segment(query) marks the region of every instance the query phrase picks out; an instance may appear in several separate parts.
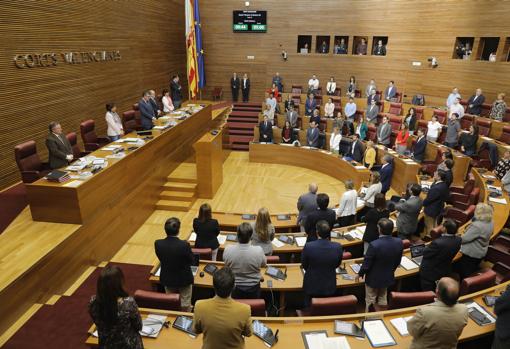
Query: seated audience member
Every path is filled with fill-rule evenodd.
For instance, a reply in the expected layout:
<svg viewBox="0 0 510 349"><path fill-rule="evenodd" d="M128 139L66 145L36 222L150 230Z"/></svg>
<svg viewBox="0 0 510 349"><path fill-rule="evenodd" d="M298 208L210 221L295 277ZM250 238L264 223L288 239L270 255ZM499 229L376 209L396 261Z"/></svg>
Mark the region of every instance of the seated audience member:
<svg viewBox="0 0 510 349"><path fill-rule="evenodd" d="M166 239L155 240L155 252L161 264L160 281L161 285L164 286L166 293L180 293L181 307L184 311L191 311L191 305L192 287L194 279L191 269L191 266L194 261L194 257L192 253L191 248L188 242L180 239L179 240L180 220L174 217L168 219L165 224Z"/></svg>
<svg viewBox="0 0 510 349"><path fill-rule="evenodd" d="M390 101L394 98L396 98L397 89L396 88L394 85L394 81L390 80L387 87L385 90L384 95L385 100Z"/></svg>
<svg viewBox="0 0 510 349"><path fill-rule="evenodd" d="M335 48L335 54L347 54L347 46L343 37L340 41L340 42Z"/></svg>
<svg viewBox="0 0 510 349"><path fill-rule="evenodd" d="M311 304L311 298L320 297L330 297L335 295L337 282L336 279L336 269L340 266L342 261L343 251L341 244L330 241L331 228L325 220L319 220L316 225L316 231L320 239L306 243L303 249L301 257L301 265L305 272L303 279L303 290L306 296L305 305Z"/></svg>
<svg viewBox="0 0 510 349"><path fill-rule="evenodd" d="M107 113L106 111L105 119L107 124L107 134L110 140L113 142L119 139L124 133L122 122L119 116L116 112L117 108L115 103L108 103L106 106Z"/></svg>
<svg viewBox="0 0 510 349"><path fill-rule="evenodd" d="M350 146L349 144L349 150L345 157L346 160L349 161L353 160L357 162L361 162L363 159L364 151L362 142L359 139L359 135L355 133L352 137L352 142Z"/></svg>
<svg viewBox="0 0 510 349"><path fill-rule="evenodd" d="M449 188L453 182L453 172L452 170L454 165L454 161L451 159L447 159L444 161L445 167L446 165L445 176L445 182Z"/></svg>
<svg viewBox="0 0 510 349"><path fill-rule="evenodd" d="M478 125L471 124L469 128L469 133L462 133L460 137L460 140L461 150L465 155L472 156L476 154L476 148L479 135L478 136L479 130L479 129Z"/></svg>
<svg viewBox="0 0 510 349"><path fill-rule="evenodd" d="M156 100L156 95L154 90L149 90L150 95L150 99L149 100L153 110L155 119L156 118L158 118L161 113L161 111L159 108L159 106Z"/></svg>
<svg viewBox="0 0 510 349"><path fill-rule="evenodd" d="M382 122L377 128L377 140L378 144L384 145L385 147L389 147L391 142L391 140L392 128L388 121L388 117L383 117Z"/></svg>
<svg viewBox="0 0 510 349"><path fill-rule="evenodd" d="M381 191L384 195L390 189L393 173L393 159L391 155L387 154L383 156L381 169L379 170L382 187Z"/></svg>
<svg viewBox="0 0 510 349"><path fill-rule="evenodd" d="M290 124L292 128L297 128L298 126L298 119L299 115L298 114L295 110L293 105L290 105L289 109L286 114L286 119Z"/></svg>
<svg viewBox="0 0 510 349"><path fill-rule="evenodd" d="M463 279L478 271L479 265L480 263L487 253L491 235L494 229L493 216L493 211L492 207L484 203L477 203L475 211L474 218L462 236L461 252L462 256L456 266L461 279Z"/></svg>
<svg viewBox="0 0 510 349"><path fill-rule="evenodd" d="M414 107L410 107L412 108L409 108L408 112L404 119L404 122L407 126L409 133L409 135L414 135L414 133L416 129L416 124L417 120L416 111Z"/></svg>
<svg viewBox="0 0 510 349"><path fill-rule="evenodd" d="M153 122L157 119L154 115L154 110L150 102L150 95L149 91L145 91L142 98L138 103L140 114L141 121L141 125L144 130L151 130L153 127Z"/></svg>
<svg viewBox="0 0 510 349"><path fill-rule="evenodd" d="M163 95L162 100L163 108L163 112L166 113L164 114L169 113L175 109L171 98L170 95L170 91L167 89L163 89L162 93Z"/></svg>
<svg viewBox="0 0 510 349"><path fill-rule="evenodd" d="M330 137L330 151L335 154L339 154L339 148L342 137L341 133L338 127L333 127L333 132Z"/></svg>
<svg viewBox="0 0 510 349"><path fill-rule="evenodd" d="M495 315L497 316L493 343L491 349L505 349L510 347L510 284L504 293L496 299L494 310Z"/></svg>
<svg viewBox="0 0 510 349"><path fill-rule="evenodd" d="M235 287L232 296L233 298L248 299L256 299L260 298L260 285L261 277L260 268L266 267L266 259L263 250L260 246L252 246L250 242L253 232L252 226L246 222L242 222L237 229L237 244L228 245L225 249L223 255L223 259L227 267L231 268L235 276Z"/></svg>
<svg viewBox="0 0 510 349"><path fill-rule="evenodd" d="M374 78L373 80L372 78L367 86L366 85L365 91L365 95L367 98L371 96L372 94L372 90L376 91L377 89ZM369 104L368 102L367 104Z"/></svg>
<svg viewBox="0 0 510 349"><path fill-rule="evenodd" d="M400 124L400 129L397 135L395 142L395 149L398 154L403 155L407 150L407 144L409 137L409 132L405 123Z"/></svg>
<svg viewBox="0 0 510 349"><path fill-rule="evenodd" d="M344 114L346 118L346 120L350 123L354 123L357 107L355 103L354 104L354 99L351 97L348 102L348 103L345 104L344 109Z"/></svg>
<svg viewBox="0 0 510 349"><path fill-rule="evenodd" d="M193 230L196 235L195 248L210 248L212 251L212 260L216 261L219 244L217 238L220 233L220 229L219 224L217 220L212 218L212 211L211 206L207 203L205 203L200 206L198 218L194 218L193 223Z"/></svg>
<svg viewBox="0 0 510 349"><path fill-rule="evenodd" d="M423 258L419 269L421 287L422 291L434 291L437 280L450 275L452 272L452 263L453 259L459 251L461 246L461 237L456 235L458 228L456 222L450 219L446 219L442 225L443 232L440 237L433 239L431 243L427 245L423 253Z"/></svg>
<svg viewBox="0 0 510 349"><path fill-rule="evenodd" d="M266 104L266 108L263 112L264 117L267 117L272 126L273 125L275 124L274 119L274 113L275 111L270 104Z"/></svg>
<svg viewBox="0 0 510 349"><path fill-rule="evenodd" d="M427 131L427 140L432 142L436 142L442 130L442 124L437 121L437 117L433 114L431 121L428 122Z"/></svg>
<svg viewBox="0 0 510 349"><path fill-rule="evenodd" d="M251 223L253 231L253 234L251 238L251 244L254 246L260 246L266 256L271 255L273 250L272 245L272 241L275 236L275 229L271 221L269 212L267 208L264 207L259 209L255 222Z"/></svg>
<svg viewBox="0 0 510 349"><path fill-rule="evenodd" d="M49 134L45 142L46 146L48 150L48 159L49 165L51 169L55 169L63 167L68 165L73 159L73 152L72 147L67 138L63 133L60 123L56 122L51 122L49 125Z"/></svg>
<svg viewBox="0 0 510 349"><path fill-rule="evenodd" d="M251 310L249 305L235 301L231 297L235 284L235 278L234 273L229 267L225 267L213 273L213 285L215 293L215 297L196 301L193 317L193 329L196 334L204 333L202 349L231 348L240 349L245 347L244 338L252 335L251 322Z"/></svg>
<svg viewBox="0 0 510 349"><path fill-rule="evenodd" d="M507 105L504 99L506 94L502 93L497 94L497 99L493 102L490 113L490 118L495 120L502 121L506 113L507 107Z"/></svg>
<svg viewBox="0 0 510 349"><path fill-rule="evenodd" d="M313 122L310 122L310 126L307 130L306 134L307 142L307 146L312 147L318 148L319 146L319 130L315 121L311 121Z"/></svg>
<svg viewBox="0 0 510 349"><path fill-rule="evenodd" d="M260 122L259 127L259 142L273 143L273 137L272 124L269 120L268 116L264 114L264 120Z"/></svg>
<svg viewBox="0 0 510 349"><path fill-rule="evenodd" d="M308 188L308 192L300 196L297 202L298 216L297 222L300 227L301 232L306 232L306 220L309 214L316 211L318 209L317 200L317 195L318 187L316 183L311 183Z"/></svg>
<svg viewBox="0 0 510 349"><path fill-rule="evenodd" d="M438 169L434 174L434 182L431 186L423 203L424 209L424 218L425 230L424 235L430 238L430 231L437 226L437 220L438 216L442 213L445 203L449 195L448 185L445 183L446 175L445 171Z"/></svg>
<svg viewBox="0 0 510 349"><path fill-rule="evenodd" d="M479 116L481 114L482 106L485 101L485 97L483 96L482 91L479 87L474 94L476 95L473 95L469 98L467 107L466 112L470 114L477 115Z"/></svg>
<svg viewBox="0 0 510 349"><path fill-rule="evenodd" d="M395 209L398 213L396 225L399 238L411 240L413 235L417 232L419 215L423 206L423 202L420 197L421 191L421 186L415 183L407 187L407 191L408 199L402 198L399 202L395 204Z"/></svg>
<svg viewBox="0 0 510 349"><path fill-rule="evenodd" d="M318 208L317 210L311 212L307 217L305 228L305 231L307 235L307 242L317 240L316 226L319 221L323 221L327 222L330 228L334 228L333 227L336 221L336 214L334 210L328 208L329 202L329 197L326 193L321 193L317 195L317 200L316 200Z"/></svg>
<svg viewBox="0 0 510 349"><path fill-rule="evenodd" d="M386 54L386 46L384 45L383 44L382 40L378 40L378 42L376 46L374 47L373 52L374 55L383 56L387 55Z"/></svg>
<svg viewBox="0 0 510 349"><path fill-rule="evenodd" d="M452 91L447 98L446 103L446 107L449 109L452 104L453 104L458 97L459 101L461 98L461 94L460 96L458 88L454 87Z"/></svg>
<svg viewBox="0 0 510 349"><path fill-rule="evenodd" d="M435 290L436 294L436 301L431 304L424 305L418 308L415 314L407 323L407 328L409 333L413 338L410 348L457 348L458 339L462 332L468 321L468 313L466 305L457 303L459 295L459 287L458 282L448 276L440 279Z"/></svg>
<svg viewBox="0 0 510 349"><path fill-rule="evenodd" d="M312 93L310 93L305 103L305 115L308 116L312 116L313 112L316 108L317 107L316 102L314 98L314 94Z"/></svg>
<svg viewBox="0 0 510 349"><path fill-rule="evenodd" d="M510 171L507 171L507 172L503 177L501 180L502 186L503 184L503 189L508 193L510 193Z"/></svg>
<svg viewBox="0 0 510 349"><path fill-rule="evenodd" d="M327 95L334 95L336 90L336 83L334 77L330 77L330 82L329 80L326 87Z"/></svg>
<svg viewBox="0 0 510 349"><path fill-rule="evenodd" d="M354 224L356 212L357 204L357 193L354 189L354 185L352 179L345 180L345 188L346 190L341 197L340 201L339 206L336 211L336 215L339 219L340 227L348 226Z"/></svg>
<svg viewBox="0 0 510 349"><path fill-rule="evenodd" d="M295 137L293 128L291 126L289 121L288 120L286 121L281 133L282 139L282 143L287 144L291 144L295 141Z"/></svg>
<svg viewBox="0 0 510 349"><path fill-rule="evenodd" d="M279 96L279 91L277 85L274 83L273 82L271 88L270 88L266 91L270 97L272 94L275 98L276 100Z"/></svg>
<svg viewBox="0 0 510 349"><path fill-rule="evenodd" d="M449 108L448 112L448 116L450 116L455 113L456 115L457 113L457 119L461 119L464 115L464 107L461 103L460 105L460 98L456 98Z"/></svg>
<svg viewBox="0 0 510 349"><path fill-rule="evenodd" d="M372 101L375 100L376 104L380 101L380 98L378 94L377 96L377 92L375 88L373 88L370 92L370 93L367 97L367 107L371 105Z"/></svg>
<svg viewBox="0 0 510 349"><path fill-rule="evenodd" d="M503 177L510 169L510 150L506 150L504 153L503 158L499 160L499 161L494 171L494 175L499 179L503 178Z"/></svg>
<svg viewBox="0 0 510 349"><path fill-rule="evenodd" d="M365 140L367 135L368 129L368 127L366 119L362 116L361 116L356 128L355 134L358 134L360 139L361 140Z"/></svg>
<svg viewBox="0 0 510 349"><path fill-rule="evenodd" d="M394 228L392 221L386 218L381 218L378 223L379 238L369 243L362 265L358 274L360 278L365 278L366 312L369 312L372 306L378 305L384 309L387 305L387 288L395 283L395 270L400 264L403 251L403 245L402 240L391 236Z"/></svg>
<svg viewBox="0 0 510 349"><path fill-rule="evenodd" d="M124 276L120 268L116 266L108 265L102 269L97 284L97 288L96 295L92 297L89 303L89 313L97 329L99 341L99 347L104 348L142 349L143 345L141 336L139 332L142 330L142 320L136 303L134 299L128 295L124 288Z"/></svg>
<svg viewBox="0 0 510 349"><path fill-rule="evenodd" d="M354 76L351 76L349 82L346 87L346 96L349 98L353 98L355 97L356 85L356 80Z"/></svg>
<svg viewBox="0 0 510 349"><path fill-rule="evenodd" d="M412 151L412 158L419 163L423 161L425 156L426 148L428 142L426 138L422 129L418 129L417 132L417 138Z"/></svg>
<svg viewBox="0 0 510 349"><path fill-rule="evenodd" d="M376 161L376 150L373 141L368 141L366 145L366 149L363 158L363 165L369 169L373 169L372 168Z"/></svg>
<svg viewBox="0 0 510 349"><path fill-rule="evenodd" d="M361 195L362 197L365 202L365 207L368 209L375 207L374 206L375 195L381 193L382 188L382 184L380 182L380 176L379 172L373 171L370 174L370 182L368 187L366 190L365 194Z"/></svg>
<svg viewBox="0 0 510 349"><path fill-rule="evenodd" d="M314 74L308 83L308 93L316 94L318 90L319 86L320 83L315 74Z"/></svg>
<svg viewBox="0 0 510 349"><path fill-rule="evenodd" d="M377 122L377 116L379 113L379 107L375 98L371 99L370 103L367 107L365 114L368 121L369 122L373 124L376 124Z"/></svg>
<svg viewBox="0 0 510 349"><path fill-rule="evenodd" d="M331 98L328 98L328 102L326 103L324 107L325 113L325 117L331 118L334 117L334 111L335 107L334 103L333 103Z"/></svg>
<svg viewBox="0 0 510 349"><path fill-rule="evenodd" d="M455 148L457 146L459 137L459 133L461 132L461 127L459 122L457 113L451 113L448 119L447 131L446 129L445 145L451 148Z"/></svg>
<svg viewBox="0 0 510 349"><path fill-rule="evenodd" d="M385 218L389 218L390 213L387 207L386 202L385 196L381 193L377 193L374 197L374 206L368 210L366 214L362 218L362 222L366 222L366 227L363 236L364 254L366 253L369 245L372 241L377 240L379 236L378 223L380 219Z"/></svg>
<svg viewBox="0 0 510 349"><path fill-rule="evenodd" d="M367 45L366 40L365 38L361 38L361 42L357 44L355 53L357 54L355 55L367 55Z"/></svg>

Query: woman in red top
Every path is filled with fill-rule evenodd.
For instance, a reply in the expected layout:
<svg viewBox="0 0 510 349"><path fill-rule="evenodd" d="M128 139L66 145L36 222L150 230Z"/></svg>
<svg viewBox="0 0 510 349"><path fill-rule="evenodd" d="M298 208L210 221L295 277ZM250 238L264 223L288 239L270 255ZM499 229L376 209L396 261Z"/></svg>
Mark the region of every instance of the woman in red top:
<svg viewBox="0 0 510 349"><path fill-rule="evenodd" d="M401 123L400 129L397 135L395 143L395 150L396 150L398 154L403 155L407 150L407 143L409 136L409 132L405 123Z"/></svg>
<svg viewBox="0 0 510 349"><path fill-rule="evenodd" d="M271 88L266 91L270 96L272 92L273 93L275 98L279 101L279 93L278 88L275 83L273 83Z"/></svg>

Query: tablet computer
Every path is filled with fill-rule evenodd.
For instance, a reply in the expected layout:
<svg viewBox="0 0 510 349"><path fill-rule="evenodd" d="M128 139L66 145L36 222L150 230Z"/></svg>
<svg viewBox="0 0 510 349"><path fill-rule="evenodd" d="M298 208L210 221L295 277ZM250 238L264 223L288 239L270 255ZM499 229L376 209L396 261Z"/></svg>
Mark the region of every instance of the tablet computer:
<svg viewBox="0 0 510 349"><path fill-rule="evenodd" d="M185 332L191 335L196 336L198 335L193 331L193 321L191 317L179 315L174 321L172 327Z"/></svg>
<svg viewBox="0 0 510 349"><path fill-rule="evenodd" d="M285 272L280 269L273 266L268 266L265 271L265 274L270 276L276 279L283 280L285 280L287 276L286 274L286 270Z"/></svg>
<svg viewBox="0 0 510 349"><path fill-rule="evenodd" d="M209 263L204 267L204 271L209 274L212 275L218 270L218 267L214 264Z"/></svg>
<svg viewBox="0 0 510 349"><path fill-rule="evenodd" d="M242 214L241 217L243 220L254 220L256 219L256 215L252 214Z"/></svg>
<svg viewBox="0 0 510 349"><path fill-rule="evenodd" d="M259 338L264 341L267 345L271 347L272 346L276 343L278 339L277 336L278 330L276 334L273 334L272 330L263 323L255 319L252 323L253 333Z"/></svg>
<svg viewBox="0 0 510 349"><path fill-rule="evenodd" d="M360 327L353 323L341 321L339 320L335 320L334 323L334 333L336 334L340 334L358 337L360 338L364 338L364 333L361 329Z"/></svg>

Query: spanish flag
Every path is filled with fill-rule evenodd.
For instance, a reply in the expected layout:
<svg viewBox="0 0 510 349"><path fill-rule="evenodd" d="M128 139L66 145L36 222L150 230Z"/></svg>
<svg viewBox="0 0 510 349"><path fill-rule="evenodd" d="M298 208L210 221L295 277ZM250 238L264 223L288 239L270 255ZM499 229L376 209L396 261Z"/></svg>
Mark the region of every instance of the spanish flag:
<svg viewBox="0 0 510 349"><path fill-rule="evenodd" d="M198 91L197 59L195 32L194 0L185 0L186 32L187 61L187 67L188 87L191 98L196 98Z"/></svg>

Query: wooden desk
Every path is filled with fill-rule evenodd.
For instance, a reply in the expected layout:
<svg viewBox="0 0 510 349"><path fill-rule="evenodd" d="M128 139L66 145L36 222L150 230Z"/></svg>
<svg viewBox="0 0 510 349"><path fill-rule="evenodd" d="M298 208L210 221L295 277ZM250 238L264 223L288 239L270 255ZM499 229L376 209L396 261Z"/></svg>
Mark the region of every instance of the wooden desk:
<svg viewBox="0 0 510 349"><path fill-rule="evenodd" d="M384 146L378 144L377 149L377 155L376 159L377 163L381 163L383 157L387 154L393 157L393 172L392 179L390 187L395 190L399 194L406 191L407 185L416 181L416 177L421 167L421 165L411 159L407 159L401 158L398 153L390 149L386 150Z"/></svg>
<svg viewBox="0 0 510 349"><path fill-rule="evenodd" d="M213 218L217 219L220 225L220 229L228 231L236 231L238 226L239 225L244 222L253 222L256 220L246 220L242 218L243 213L215 212L213 212ZM271 214L271 220L277 232L284 233L288 233L299 230L297 223L297 214L291 213L280 213L283 214L288 214L291 218L288 220L278 220L278 214ZM251 212L246 214L252 214Z"/></svg>
<svg viewBox="0 0 510 349"><path fill-rule="evenodd" d="M292 348L296 349L305 347L301 335L302 331L326 330L329 336L337 336L333 331L333 324L336 319L358 324L367 317L379 317L383 319L385 324L397 343L396 348L408 348L412 340L412 336L401 336L389 321L394 318L413 316L418 307L405 308L374 313L365 313L335 316L299 317L254 317L253 319L262 321L274 331L279 330L279 340L276 348ZM144 348L149 349L167 349L170 343L177 348L199 349L202 345L202 340L200 335L195 339L181 331L172 328L163 329L158 338L154 339L148 338L143 338ZM460 337L460 342L466 342L491 333L495 330L495 325L479 326L470 318ZM461 297L460 302L475 301L487 310L490 314L494 315L493 308L489 308L483 303L482 296L487 295L499 295L510 283L510 282L490 288L486 290ZM192 313L144 309L140 309L143 318L152 313L166 315L171 322L179 315L186 315L192 317ZM352 349L367 349L372 348L367 339L361 340L346 335L348 343ZM246 338L246 348L268 348L261 340L254 335ZM85 343L91 347L98 347L98 339L89 335ZM93 332L96 328L90 327L89 333Z"/></svg>
<svg viewBox="0 0 510 349"><path fill-rule="evenodd" d="M207 133L203 136L193 145L195 152L197 171L197 196L200 198L212 199L223 182L223 161L224 159L222 146L223 142L223 129L219 128L217 135Z"/></svg>

